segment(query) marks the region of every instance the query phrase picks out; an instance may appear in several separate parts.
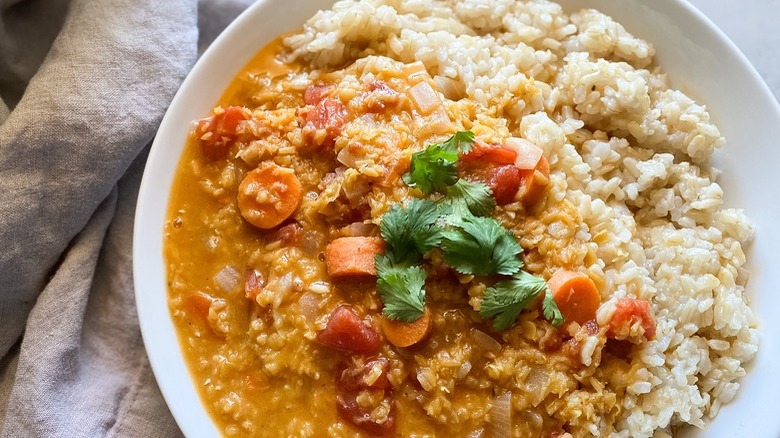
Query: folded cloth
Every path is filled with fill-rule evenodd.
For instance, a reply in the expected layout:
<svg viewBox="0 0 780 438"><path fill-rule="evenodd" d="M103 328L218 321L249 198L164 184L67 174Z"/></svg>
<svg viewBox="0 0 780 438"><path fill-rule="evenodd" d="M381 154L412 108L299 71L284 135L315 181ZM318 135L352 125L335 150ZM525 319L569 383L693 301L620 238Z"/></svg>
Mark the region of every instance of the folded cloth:
<svg viewBox="0 0 780 438"><path fill-rule="evenodd" d="M180 436L159 392L143 349L134 302L131 263L132 224L138 187L149 144L168 105L201 50L250 0L219 1L171 0L0 0L0 281L0 437L56 436Z"/></svg>

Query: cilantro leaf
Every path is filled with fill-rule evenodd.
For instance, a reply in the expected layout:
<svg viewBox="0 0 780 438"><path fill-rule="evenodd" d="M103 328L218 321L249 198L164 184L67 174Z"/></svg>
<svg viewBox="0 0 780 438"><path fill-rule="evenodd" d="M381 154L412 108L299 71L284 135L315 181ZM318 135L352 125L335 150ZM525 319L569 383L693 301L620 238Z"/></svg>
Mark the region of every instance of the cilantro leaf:
<svg viewBox="0 0 780 438"><path fill-rule="evenodd" d="M383 312L389 319L396 319L405 322L414 322L423 315L425 303L425 292L424 287L427 274L420 266L394 266L389 257L382 255L376 255L375 264L377 271L377 289L384 304Z"/></svg>
<svg viewBox="0 0 780 438"><path fill-rule="evenodd" d="M523 264L519 256L523 250L513 234L494 219L469 215L460 216L454 215L449 218L453 228L444 231L441 246L444 253L444 259L448 264L462 274L486 275L494 274L511 275L517 273Z"/></svg>
<svg viewBox="0 0 780 438"><path fill-rule="evenodd" d="M453 184L458 180L456 164L458 159L458 153L446 150L439 144L429 146L426 150L417 152L412 155L410 172L403 175L403 181L409 186L419 188L423 193L430 194L434 192L440 191Z"/></svg>
<svg viewBox="0 0 780 438"><path fill-rule="evenodd" d="M474 134L470 131L459 131L443 143L430 145L426 149L412 154L410 171L403 175L403 181L409 186L418 188L427 195L435 192L441 192L458 181L456 164L459 158L459 152L467 153L473 148Z"/></svg>
<svg viewBox="0 0 780 438"><path fill-rule="evenodd" d="M504 330L514 323L521 311L536 298L539 294L544 293L549 289L543 278L534 276L524 271L520 271L514 278L500 282L486 290L479 313L484 318L494 318L493 325L496 330Z"/></svg>
<svg viewBox="0 0 780 438"><path fill-rule="evenodd" d="M450 138L441 144L445 149L456 153L459 151L460 153L467 154L472 151L475 138L475 134L470 131L458 131Z"/></svg>
<svg viewBox="0 0 780 438"><path fill-rule="evenodd" d="M542 306L544 317L549 320L554 327L559 327L564 321L564 317L561 312L556 303L548 286L546 291Z"/></svg>
<svg viewBox="0 0 780 438"><path fill-rule="evenodd" d="M405 207L398 204L393 205L383 217L380 226L380 232L387 245L387 253L393 263L398 264L409 264L417 262L422 255L441 243L441 228L436 224L439 214L437 206L435 202L428 200L413 199Z"/></svg>
<svg viewBox="0 0 780 438"><path fill-rule="evenodd" d="M478 216L490 216L496 206L496 202L491 190L488 186L481 182L472 182L464 179L459 179L449 190L444 200L452 206L452 211L457 214L464 215L468 213Z"/></svg>

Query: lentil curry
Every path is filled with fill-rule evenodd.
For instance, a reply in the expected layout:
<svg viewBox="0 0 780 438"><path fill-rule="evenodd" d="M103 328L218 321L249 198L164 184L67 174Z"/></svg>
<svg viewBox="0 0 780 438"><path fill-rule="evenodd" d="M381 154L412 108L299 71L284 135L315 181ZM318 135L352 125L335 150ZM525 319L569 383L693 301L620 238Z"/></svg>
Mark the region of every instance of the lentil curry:
<svg viewBox="0 0 780 438"><path fill-rule="evenodd" d="M582 219L570 201L550 195L550 166L540 147L510 134L516 128L488 107L463 97L463 90L432 78L420 62L407 64L372 55L342 68L315 71L303 64L281 62L285 50L279 39L263 49L237 77L209 116L196 122L178 169L165 234L170 307L191 372L208 411L226 436L496 436L582 436L598 418L607 435L622 412L626 388L637 380L630 361L636 346L654 337L655 323L647 301L630 298L619 299L607 318L596 318L599 305L609 296L604 279L582 268L595 260L594 245L579 236ZM442 209L421 228L441 231L429 246L411 239L411 263L402 264L389 218L406 218L407 233L431 205ZM454 254L468 222L496 232L481 241L472 235L466 250ZM500 244L511 253L487 268L479 267L480 242L488 244L486 258L497 257ZM483 204L450 202L462 188L481 190ZM520 281L536 287L519 301L509 298ZM482 305L490 299L499 306L491 312ZM449 170L443 183L437 176L443 167ZM470 268L462 260L477 257ZM460 208L461 218L450 218Z"/></svg>

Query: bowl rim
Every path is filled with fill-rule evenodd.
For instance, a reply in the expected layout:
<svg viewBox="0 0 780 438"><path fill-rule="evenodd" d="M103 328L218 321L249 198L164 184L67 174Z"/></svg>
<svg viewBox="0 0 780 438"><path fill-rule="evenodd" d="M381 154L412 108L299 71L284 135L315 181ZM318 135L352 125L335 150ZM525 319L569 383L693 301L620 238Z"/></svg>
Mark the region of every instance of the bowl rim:
<svg viewBox="0 0 780 438"><path fill-rule="evenodd" d="M186 93L194 92L194 87L202 80L208 66L213 63L227 47L235 32L249 25L262 10L273 7L283 0L258 0L246 9L218 36L197 61L180 86L162 120L148 157L138 194L133 231L133 282L135 299L140 328L146 353L158 386L169 409L180 429L187 436L220 436L215 424L195 387L195 382L184 358L183 345L178 338L167 303L166 269L162 252L148 256L150 238L160 240L151 247L161 249L164 231L161 225L151 212L156 208L160 208L160 198L152 205L154 197L162 198L163 209L168 210L170 190L165 191L166 196L161 196L154 168L160 166L162 151L166 146L166 133L178 127L175 114L184 103ZM769 87L753 65L731 39L706 16L687 0L655 0L661 3L666 2L702 25L709 33L708 37L715 39L749 76L746 80L759 88L762 92L757 98L765 100L764 104L774 112L774 118L780 123L780 105ZM171 378L169 373L183 371L189 384L183 395L180 385ZM148 274L148 265L158 258L162 263L161 269L162 277ZM166 292L164 309L157 308L159 299L147 290L161 288ZM176 353L171 353L171 349L169 334L175 338ZM160 333L158 329L161 322L172 333ZM143 232L155 229L157 234L152 237ZM773 420L780 432L780 418ZM244 65L255 53L247 53ZM166 359L174 355L173 364ZM159 274L161 270L154 270L153 274Z"/></svg>

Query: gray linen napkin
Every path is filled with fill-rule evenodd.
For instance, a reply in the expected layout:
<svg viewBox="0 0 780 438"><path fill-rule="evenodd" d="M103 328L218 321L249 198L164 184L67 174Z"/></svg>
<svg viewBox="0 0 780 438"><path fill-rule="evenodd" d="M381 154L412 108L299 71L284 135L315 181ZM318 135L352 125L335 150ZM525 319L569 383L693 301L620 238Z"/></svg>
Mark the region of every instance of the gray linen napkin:
<svg viewBox="0 0 780 438"><path fill-rule="evenodd" d="M0 437L132 436L147 437L181 435L160 396L142 345L133 296L131 261L132 224L138 188L148 146L168 105L199 52L249 1L208 1L198 6L196 0L0 0L0 359ZM199 24L203 31L198 42Z"/></svg>

